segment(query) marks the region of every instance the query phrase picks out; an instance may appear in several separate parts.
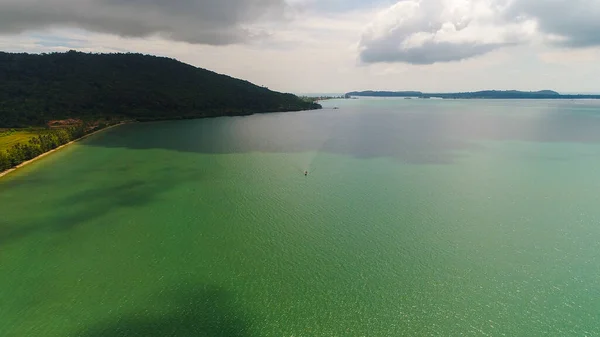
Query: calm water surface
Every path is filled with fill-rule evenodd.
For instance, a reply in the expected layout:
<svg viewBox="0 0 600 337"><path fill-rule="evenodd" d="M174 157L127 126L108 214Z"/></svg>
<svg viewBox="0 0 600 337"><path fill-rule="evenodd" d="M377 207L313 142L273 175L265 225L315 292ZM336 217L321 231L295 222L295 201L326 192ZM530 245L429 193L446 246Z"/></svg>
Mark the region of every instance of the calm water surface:
<svg viewBox="0 0 600 337"><path fill-rule="evenodd" d="M326 101L325 106L341 109L228 118L126 125L89 138L0 180L0 336L339 336L600 336L600 104L592 101L449 101L384 99Z"/></svg>

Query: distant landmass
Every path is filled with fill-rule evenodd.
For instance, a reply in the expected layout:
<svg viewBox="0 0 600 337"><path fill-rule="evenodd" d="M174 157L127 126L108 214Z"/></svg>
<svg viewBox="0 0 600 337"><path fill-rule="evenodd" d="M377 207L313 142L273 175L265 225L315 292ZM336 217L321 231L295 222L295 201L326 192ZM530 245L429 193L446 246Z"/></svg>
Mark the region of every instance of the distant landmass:
<svg viewBox="0 0 600 337"><path fill-rule="evenodd" d="M549 90L534 91L532 92L512 90L505 91L489 90L484 91L449 93L425 93L417 91L360 91L350 92L345 95L348 97L404 97L429 98L458 99L600 99L600 95L563 95L555 91Z"/></svg>
<svg viewBox="0 0 600 337"><path fill-rule="evenodd" d="M33 54L0 52L0 128L8 128L32 126L42 126L53 120L75 119L90 120L105 118L116 118L139 121L245 115L256 113L276 112L318 109L321 105L300 98L292 94L280 93L248 82L182 63L173 59L137 54L92 54L70 51L65 53Z"/></svg>

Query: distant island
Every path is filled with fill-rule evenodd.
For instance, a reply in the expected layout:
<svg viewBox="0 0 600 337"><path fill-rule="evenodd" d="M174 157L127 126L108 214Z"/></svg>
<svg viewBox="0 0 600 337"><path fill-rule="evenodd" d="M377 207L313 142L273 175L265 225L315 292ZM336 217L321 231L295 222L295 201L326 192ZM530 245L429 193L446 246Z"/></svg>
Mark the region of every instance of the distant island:
<svg viewBox="0 0 600 337"><path fill-rule="evenodd" d="M356 91L347 93L346 96L351 97L400 97L421 98L426 99L431 98L454 99L600 99L600 95L563 95L555 91L549 90L534 91L530 92L513 90L502 91L492 90L484 91L449 93L425 93L417 91Z"/></svg>
<svg viewBox="0 0 600 337"><path fill-rule="evenodd" d="M300 96L302 99L311 102L315 102L328 100L339 99L344 99L351 98L347 95L335 96L327 95L325 96Z"/></svg>
<svg viewBox="0 0 600 337"><path fill-rule="evenodd" d="M276 92L254 84L183 63L173 59L139 54L93 54L70 51L65 53L35 54L0 52L0 173L11 169L71 142L108 127L128 122L134 122L228 116L238 116L262 113L310 110L323 108L316 101L300 98L293 94Z"/></svg>

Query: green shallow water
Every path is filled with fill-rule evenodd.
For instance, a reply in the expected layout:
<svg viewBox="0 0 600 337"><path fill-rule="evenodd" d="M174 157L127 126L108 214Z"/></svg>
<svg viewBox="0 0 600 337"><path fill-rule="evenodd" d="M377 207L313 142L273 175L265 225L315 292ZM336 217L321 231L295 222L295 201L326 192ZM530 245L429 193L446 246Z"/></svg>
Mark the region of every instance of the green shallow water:
<svg viewBox="0 0 600 337"><path fill-rule="evenodd" d="M33 164L0 180L0 336L285 336L589 336L600 335L600 105L592 102L368 100L326 101L341 109L244 117L127 125L101 133Z"/></svg>

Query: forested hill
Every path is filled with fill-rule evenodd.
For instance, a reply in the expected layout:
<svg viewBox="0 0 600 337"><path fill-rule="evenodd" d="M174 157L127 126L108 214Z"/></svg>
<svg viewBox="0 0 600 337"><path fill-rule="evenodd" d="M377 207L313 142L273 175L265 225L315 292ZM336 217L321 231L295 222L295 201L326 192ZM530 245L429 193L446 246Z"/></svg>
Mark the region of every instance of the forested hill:
<svg viewBox="0 0 600 337"><path fill-rule="evenodd" d="M66 53L38 54L26 54L0 53L0 128L43 125L49 121L68 118L91 119L110 117L144 120L171 119L241 115L266 112L307 110L321 108L318 104L302 100L294 95L275 92L248 82L202 69L167 58L137 54L90 54L71 51Z"/></svg>
<svg viewBox="0 0 600 337"><path fill-rule="evenodd" d="M447 93L426 93L415 91L370 91L350 92L346 94L347 96L368 97L410 97L427 98L462 99L600 99L600 95L562 95L557 92L550 90L546 90L530 92L513 90L504 91L490 90L485 91L469 92Z"/></svg>

